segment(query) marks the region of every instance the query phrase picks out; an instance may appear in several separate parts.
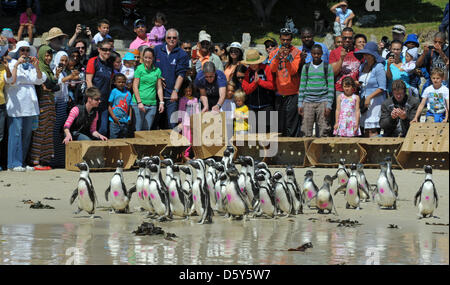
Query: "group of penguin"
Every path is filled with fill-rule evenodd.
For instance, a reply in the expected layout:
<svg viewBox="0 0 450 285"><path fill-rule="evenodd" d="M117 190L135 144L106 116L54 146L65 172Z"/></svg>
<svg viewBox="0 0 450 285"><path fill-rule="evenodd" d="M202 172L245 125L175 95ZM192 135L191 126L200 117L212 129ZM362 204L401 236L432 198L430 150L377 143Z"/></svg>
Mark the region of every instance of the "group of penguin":
<svg viewBox="0 0 450 285"><path fill-rule="evenodd" d="M127 191L123 176L123 161L117 161L117 168L104 195L114 212L128 213L132 194L137 193L138 204L143 210L148 212L150 218L156 218L161 221L170 220L175 216L186 218L195 215L200 216L198 224L211 223L214 213L230 218L249 220L249 216L276 218L282 215L289 216L303 213L303 208L317 209L319 213L337 213L333 199L333 195L344 191L347 209L351 208L360 209L360 203L371 199L381 208L397 209L398 188L392 169L392 162L390 156L380 163L381 172L375 184L369 184L363 170L363 164L351 164L349 172L345 165L345 159L341 159L335 176L325 175L322 187L318 188L313 179L313 173L310 169L306 171L302 189L300 188L292 167L287 167L284 175L278 171L272 174L265 162L256 163L251 156L239 156L234 162L235 151L234 147L228 147L224 152L222 159L218 162L212 158L204 160L196 159L188 161L187 165L177 165L170 159L161 160L159 156L145 157L137 161L139 168L136 184ZM93 216L97 200L93 185L89 175L89 167L84 161L76 165L81 170L77 186L70 199L71 205L78 196L78 213L84 210ZM438 195L432 179L432 166L425 166L425 179L414 199L414 205L418 205L420 217L432 216L434 210L438 205ZM332 196L331 187L336 178L338 182L338 187ZM184 173L184 181L180 177L180 171ZM166 168L164 179L161 168ZM241 165L240 171L236 167L236 163Z"/></svg>

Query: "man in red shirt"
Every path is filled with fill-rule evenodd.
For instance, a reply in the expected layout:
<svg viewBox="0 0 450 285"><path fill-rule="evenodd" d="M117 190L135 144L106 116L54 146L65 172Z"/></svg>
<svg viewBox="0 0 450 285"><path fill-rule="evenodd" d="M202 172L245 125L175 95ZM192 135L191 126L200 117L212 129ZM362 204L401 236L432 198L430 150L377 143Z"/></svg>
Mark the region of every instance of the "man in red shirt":
<svg viewBox="0 0 450 285"><path fill-rule="evenodd" d="M352 28L347 27L343 29L342 34L343 46L337 48L331 51L329 58L329 62L333 68L333 70L335 77L335 99L333 103L331 115L331 125L334 125L336 105L336 98L342 94L344 90L343 89L342 82L344 78L349 76L355 80L355 82L358 82L359 74L359 69L361 62L354 56L354 52L359 50L354 48L354 38L353 40L354 33Z"/></svg>
<svg viewBox="0 0 450 285"><path fill-rule="evenodd" d="M301 53L299 49L291 45L293 34L289 29L283 28L280 32L280 38L281 46L270 53L269 58L270 69L275 75L276 92L277 94L275 101L275 109L278 113L278 127L283 136L294 137L298 136L300 120L297 110L298 97L300 81L299 67L301 59Z"/></svg>

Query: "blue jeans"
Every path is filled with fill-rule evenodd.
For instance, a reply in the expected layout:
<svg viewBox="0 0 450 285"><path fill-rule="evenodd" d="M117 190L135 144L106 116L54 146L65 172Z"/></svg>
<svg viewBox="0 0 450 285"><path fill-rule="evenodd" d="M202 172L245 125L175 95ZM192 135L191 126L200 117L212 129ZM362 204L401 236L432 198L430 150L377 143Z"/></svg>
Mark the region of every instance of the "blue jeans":
<svg viewBox="0 0 450 285"><path fill-rule="evenodd" d="M104 110L99 110L99 121L97 125L98 127L98 132L103 135L107 137L108 137L109 114L108 109Z"/></svg>
<svg viewBox="0 0 450 285"><path fill-rule="evenodd" d="M116 123L112 122L110 122L110 137L111 139L122 138L126 138L128 134L128 125L129 124L120 122L120 123L118 126Z"/></svg>
<svg viewBox="0 0 450 285"><path fill-rule="evenodd" d="M138 131L146 131L151 129L157 110L157 106L144 106L145 110L145 112L141 112L138 107L137 105L132 105L133 111L134 114L136 119L135 126L135 130Z"/></svg>
<svg viewBox="0 0 450 285"><path fill-rule="evenodd" d="M27 117L8 117L8 135L9 133L8 142L8 159L7 166L9 170L16 167L23 167L26 159L31 141L32 133L32 125L34 116Z"/></svg>
<svg viewBox="0 0 450 285"><path fill-rule="evenodd" d="M169 129L174 129L178 124L178 117L175 118L174 122L171 122L170 117L171 119L171 115L175 112L178 111L178 103L177 101L175 102L170 101L170 99L164 99L165 105L165 109L167 116L167 125Z"/></svg>
<svg viewBox="0 0 450 285"><path fill-rule="evenodd" d="M72 134L72 139L75 141L88 141L93 140L90 137L84 134L80 133L76 131Z"/></svg>

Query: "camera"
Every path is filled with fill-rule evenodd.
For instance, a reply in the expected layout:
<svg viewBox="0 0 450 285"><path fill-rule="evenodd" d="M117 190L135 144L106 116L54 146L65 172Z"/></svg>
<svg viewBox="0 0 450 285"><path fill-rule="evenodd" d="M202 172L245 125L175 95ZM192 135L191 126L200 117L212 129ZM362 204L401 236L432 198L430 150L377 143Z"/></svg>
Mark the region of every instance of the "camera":
<svg viewBox="0 0 450 285"><path fill-rule="evenodd" d="M86 25L80 25L81 31L84 32L86 31Z"/></svg>
<svg viewBox="0 0 450 285"><path fill-rule="evenodd" d="M47 79L44 83L43 85L52 92L55 92L60 91L60 86L49 78L47 78Z"/></svg>
<svg viewBox="0 0 450 285"><path fill-rule="evenodd" d="M25 59L24 59L26 63L29 63L31 59L29 58L31 57L25 57Z"/></svg>
<svg viewBox="0 0 450 285"><path fill-rule="evenodd" d="M428 49L432 50L436 48L433 46L428 46Z"/></svg>
<svg viewBox="0 0 450 285"><path fill-rule="evenodd" d="M58 65L59 68L63 68L64 66L64 64L60 63Z"/></svg>

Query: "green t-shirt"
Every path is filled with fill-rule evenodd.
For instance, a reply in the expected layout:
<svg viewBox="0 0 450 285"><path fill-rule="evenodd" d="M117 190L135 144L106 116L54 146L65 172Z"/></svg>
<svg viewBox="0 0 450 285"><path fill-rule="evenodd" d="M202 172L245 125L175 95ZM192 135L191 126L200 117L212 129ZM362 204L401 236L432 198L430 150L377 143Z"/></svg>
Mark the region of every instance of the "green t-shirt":
<svg viewBox="0 0 450 285"><path fill-rule="evenodd" d="M139 88L139 92L141 101L144 105L156 105L157 103L156 97L157 93L157 82L160 77L161 79L161 70L156 67L152 67L150 70L146 69L144 64L140 64L137 68L134 74L134 78L140 78ZM137 103L135 96L133 96L133 103Z"/></svg>

